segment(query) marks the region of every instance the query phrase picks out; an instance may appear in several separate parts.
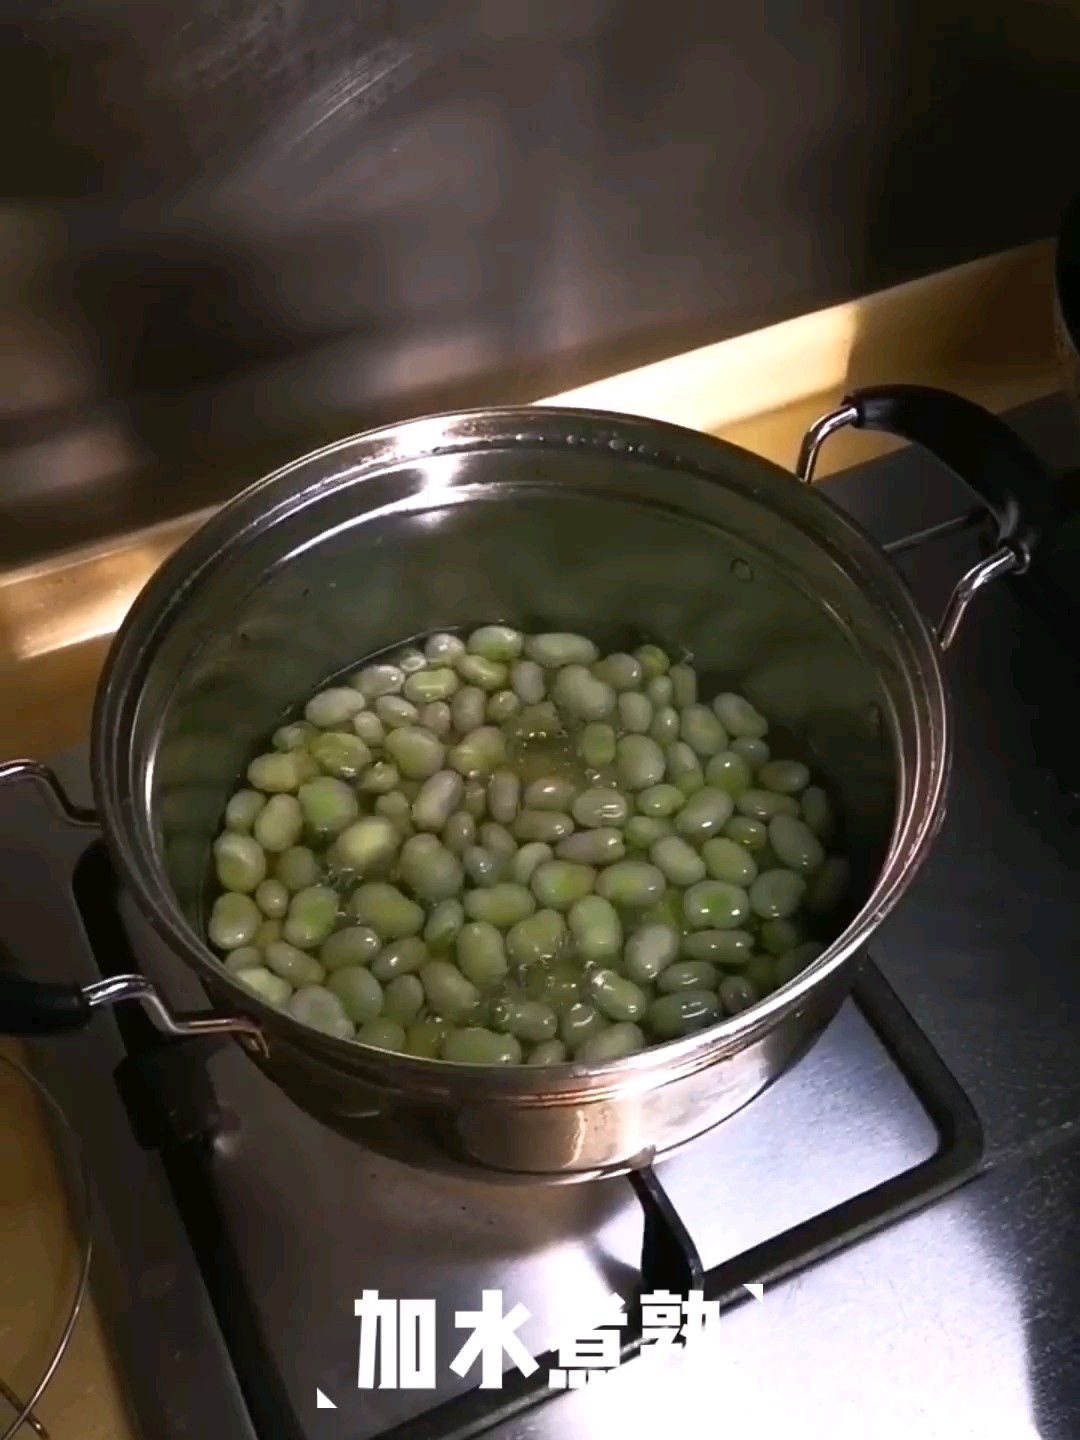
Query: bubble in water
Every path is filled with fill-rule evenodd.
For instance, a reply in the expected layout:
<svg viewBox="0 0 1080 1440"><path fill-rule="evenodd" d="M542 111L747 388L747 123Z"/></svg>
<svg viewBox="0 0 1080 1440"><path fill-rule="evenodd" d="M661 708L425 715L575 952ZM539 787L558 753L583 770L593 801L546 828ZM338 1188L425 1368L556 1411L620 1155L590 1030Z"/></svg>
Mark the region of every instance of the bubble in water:
<svg viewBox="0 0 1080 1440"><path fill-rule="evenodd" d="M614 437L609 442L609 447L612 451L619 452L627 449L627 442L619 437Z"/></svg>
<svg viewBox="0 0 1080 1440"><path fill-rule="evenodd" d="M743 582L751 582L754 578L754 573L748 562L741 558L737 558L731 562L731 571L735 578Z"/></svg>

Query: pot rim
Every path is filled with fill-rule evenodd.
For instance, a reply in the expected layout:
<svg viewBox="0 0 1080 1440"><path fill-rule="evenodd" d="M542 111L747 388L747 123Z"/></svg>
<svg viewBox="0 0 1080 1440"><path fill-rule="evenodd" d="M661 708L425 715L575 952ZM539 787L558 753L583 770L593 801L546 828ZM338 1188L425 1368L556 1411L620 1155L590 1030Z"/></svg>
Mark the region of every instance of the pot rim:
<svg viewBox="0 0 1080 1440"><path fill-rule="evenodd" d="M91 769L95 802L105 841L120 879L157 935L206 982L210 996L226 995L231 1008L254 1017L273 1041L372 1079L384 1088L549 1105L635 1093L696 1071L745 1048L779 1025L854 957L902 897L923 863L942 821L951 761L952 717L936 640L905 582L878 544L843 510L778 465L729 442L684 427L617 412L541 405L473 408L425 416L365 431L305 454L254 482L219 509L172 554L147 582L113 638L96 692L91 731ZM806 500L827 508L832 537L901 613L930 697L932 744L921 744L912 759L912 800L905 811L898 809L886 854L872 890L849 925L805 972L748 1010L693 1035L656 1045L623 1059L588 1066L570 1062L540 1068L467 1065L408 1056L322 1035L258 998L234 981L173 901L160 861L128 842L134 799L151 799L127 795L122 784L126 747L118 742L119 718L174 610L203 574L215 567L247 524L270 525L301 502L309 486L347 485L394 460L516 444L605 451L672 465L708 480L731 482L731 462L799 488Z"/></svg>

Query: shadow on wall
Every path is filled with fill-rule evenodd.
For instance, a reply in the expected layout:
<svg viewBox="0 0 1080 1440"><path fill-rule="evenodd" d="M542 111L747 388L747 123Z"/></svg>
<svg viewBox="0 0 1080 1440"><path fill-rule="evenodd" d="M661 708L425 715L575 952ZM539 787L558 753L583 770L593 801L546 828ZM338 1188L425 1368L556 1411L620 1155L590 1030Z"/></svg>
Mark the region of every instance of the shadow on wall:
<svg viewBox="0 0 1080 1440"><path fill-rule="evenodd" d="M0 502L13 520L0 537L0 565L186 511L225 497L275 464L331 438L408 414L480 403L525 401L1045 233L1069 184L1030 155L1080 120L1080 35L1068 5L989 0L973 23L959 4L922 1L869 26L857 0L816 8L796 0L739 15L673 0L665 8L603 0L460 0L352 5L343 0L185 0L179 8L132 0L87 11L78 0L48 0L27 10L0 48L0 78L19 138L0 162L18 263L0 271Z"/></svg>

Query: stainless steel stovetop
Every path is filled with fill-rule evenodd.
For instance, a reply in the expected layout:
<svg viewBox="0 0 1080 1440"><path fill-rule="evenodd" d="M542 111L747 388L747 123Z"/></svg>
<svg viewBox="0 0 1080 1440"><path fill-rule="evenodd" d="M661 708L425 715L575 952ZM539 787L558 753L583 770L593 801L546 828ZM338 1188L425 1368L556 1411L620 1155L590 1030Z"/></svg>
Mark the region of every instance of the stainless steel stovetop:
<svg viewBox="0 0 1080 1440"><path fill-rule="evenodd" d="M141 1048L142 1031L104 1015L85 1035L36 1047L37 1068L82 1132L97 1183L97 1289L146 1435L375 1436L430 1411L401 1434L434 1440L484 1433L575 1439L613 1428L627 1440L711 1421L820 1437L1073 1437L1080 1432L1080 859L1077 668L1055 602L1046 613L1023 582L981 596L949 658L958 718L951 813L932 861L876 946L860 990L804 1061L745 1111L656 1169L655 1184L634 1188L624 1179L557 1189L502 1189L421 1175L365 1153L297 1111L236 1049L186 1053L178 1076L120 1061ZM198 985L154 940L113 881L102 851L65 826L42 783L29 776L0 787L0 938L41 978L88 978L138 962L181 1006L204 1003ZM498 1411L522 1386L431 1411L478 1381L448 1368L461 1343L454 1312L477 1309L487 1287L531 1312L520 1336L535 1355L573 1334L586 1308L614 1289L634 1308L646 1226L645 1287L693 1267L680 1220L725 1306L714 1343L658 1369L632 1357L600 1384ZM929 461L908 451L831 483L830 491L885 543L940 525L937 535L896 553L931 615L978 552L964 494ZM438 1302L438 1392L359 1389L355 1300L364 1291ZM1029 407L1014 418L1058 468L1080 457L1080 437L1057 402ZM82 752L55 762L61 783L76 802L89 798ZM160 1084L179 1099L163 1122ZM760 1302L742 1286L764 1284Z"/></svg>

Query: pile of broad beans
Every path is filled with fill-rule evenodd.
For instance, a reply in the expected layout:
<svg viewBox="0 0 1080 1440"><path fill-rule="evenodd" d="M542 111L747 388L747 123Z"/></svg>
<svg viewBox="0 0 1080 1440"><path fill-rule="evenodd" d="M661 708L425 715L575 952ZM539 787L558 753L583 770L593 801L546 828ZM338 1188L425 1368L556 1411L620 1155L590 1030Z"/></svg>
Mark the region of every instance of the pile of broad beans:
<svg viewBox="0 0 1080 1440"><path fill-rule="evenodd" d="M253 993L321 1032L410 1055L473 1064L602 1063L705 1028L748 1007L792 978L819 954L848 881L847 861L827 852L835 826L829 799L802 762L771 753L766 718L734 692L703 701L694 669L651 644L606 656L583 634L530 634L492 623L466 636L439 633L318 692L248 765L246 785L230 798L212 853L219 887L206 928L228 971Z"/></svg>

